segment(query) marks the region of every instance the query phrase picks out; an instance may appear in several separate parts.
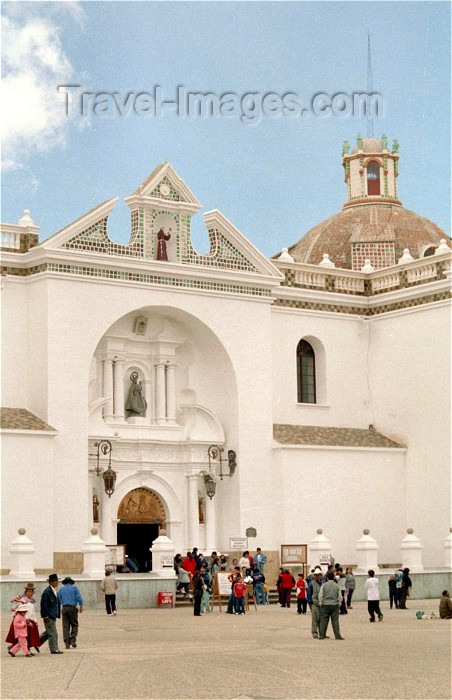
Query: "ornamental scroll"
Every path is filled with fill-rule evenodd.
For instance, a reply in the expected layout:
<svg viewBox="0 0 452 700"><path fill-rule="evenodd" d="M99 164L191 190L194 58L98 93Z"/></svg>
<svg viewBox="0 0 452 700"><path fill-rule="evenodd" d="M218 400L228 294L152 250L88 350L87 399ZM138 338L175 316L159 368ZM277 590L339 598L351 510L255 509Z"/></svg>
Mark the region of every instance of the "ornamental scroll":
<svg viewBox="0 0 452 700"><path fill-rule="evenodd" d="M161 499L153 492L145 488L141 487L129 492L122 500L119 506L117 516L121 523L137 523L158 524L161 529L165 528L166 522L166 513Z"/></svg>

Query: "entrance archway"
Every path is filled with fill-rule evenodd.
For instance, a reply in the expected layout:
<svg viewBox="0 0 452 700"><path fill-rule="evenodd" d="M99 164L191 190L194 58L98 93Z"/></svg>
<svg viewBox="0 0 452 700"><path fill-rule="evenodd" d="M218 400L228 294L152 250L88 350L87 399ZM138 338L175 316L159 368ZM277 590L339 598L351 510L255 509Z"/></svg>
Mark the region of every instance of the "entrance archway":
<svg viewBox="0 0 452 700"><path fill-rule="evenodd" d="M152 555L149 550L153 541L157 537L161 528L165 528L166 522L166 515L164 506L159 496L149 489L140 486L128 492L121 502L118 509L117 543L125 545L128 556L136 562L139 571L144 572L152 570Z"/></svg>

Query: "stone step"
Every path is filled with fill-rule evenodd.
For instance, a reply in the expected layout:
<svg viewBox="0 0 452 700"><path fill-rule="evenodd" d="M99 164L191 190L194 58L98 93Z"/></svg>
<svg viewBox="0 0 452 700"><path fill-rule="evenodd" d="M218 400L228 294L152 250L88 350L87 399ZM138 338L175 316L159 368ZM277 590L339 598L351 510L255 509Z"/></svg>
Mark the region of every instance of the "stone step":
<svg viewBox="0 0 452 700"><path fill-rule="evenodd" d="M181 593L177 593L176 598L175 607L190 607L192 604L188 598L184 598ZM276 588L271 588L268 595L269 604L278 604L278 593ZM295 595L295 591L292 594L292 603L296 602ZM225 595L222 599L222 603L227 604L227 599Z"/></svg>

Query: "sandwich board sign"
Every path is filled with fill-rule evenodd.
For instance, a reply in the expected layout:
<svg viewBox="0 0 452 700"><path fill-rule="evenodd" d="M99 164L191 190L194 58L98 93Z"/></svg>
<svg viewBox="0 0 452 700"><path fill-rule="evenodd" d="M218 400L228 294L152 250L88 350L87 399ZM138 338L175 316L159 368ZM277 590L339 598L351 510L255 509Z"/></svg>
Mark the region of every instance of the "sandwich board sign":
<svg viewBox="0 0 452 700"><path fill-rule="evenodd" d="M216 599L221 613L221 596L225 596L230 597L232 589L232 584L230 580L229 581L230 572L224 571L216 571L213 589L212 604L212 611Z"/></svg>

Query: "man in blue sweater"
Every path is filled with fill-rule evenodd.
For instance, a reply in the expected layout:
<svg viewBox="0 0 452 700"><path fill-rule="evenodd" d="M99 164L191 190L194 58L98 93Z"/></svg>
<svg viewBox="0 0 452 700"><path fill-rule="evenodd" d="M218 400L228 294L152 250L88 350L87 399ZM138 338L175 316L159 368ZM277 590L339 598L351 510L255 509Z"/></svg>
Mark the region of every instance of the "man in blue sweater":
<svg viewBox="0 0 452 700"><path fill-rule="evenodd" d="M56 573L49 575L48 581L49 585L43 592L41 596L40 607L41 614L45 627L45 631L40 636L40 641L41 647L48 639L51 654L62 654L63 652L58 649L58 635L56 625L56 619L60 617L60 612L61 608L57 595L57 591L59 579Z"/></svg>
<svg viewBox="0 0 452 700"><path fill-rule="evenodd" d="M83 601L79 590L70 577L66 577L62 582L63 588L58 591L58 599L62 607L62 614L63 636L66 649L77 647L76 640L78 633L78 616L79 610L77 606L79 606L81 614L83 611Z"/></svg>

